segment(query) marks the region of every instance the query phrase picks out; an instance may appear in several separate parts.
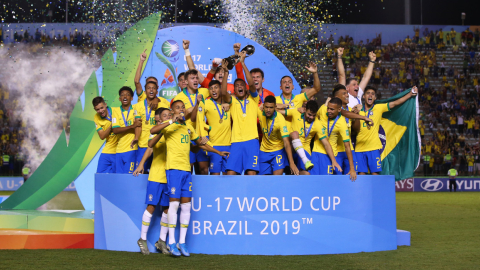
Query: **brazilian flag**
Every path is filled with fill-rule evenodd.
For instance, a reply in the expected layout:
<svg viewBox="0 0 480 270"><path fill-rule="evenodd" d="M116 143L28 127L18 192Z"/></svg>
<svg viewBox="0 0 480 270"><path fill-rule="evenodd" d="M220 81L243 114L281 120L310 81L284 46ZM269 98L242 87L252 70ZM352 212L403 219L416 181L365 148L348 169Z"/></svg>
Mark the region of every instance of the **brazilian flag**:
<svg viewBox="0 0 480 270"><path fill-rule="evenodd" d="M380 123L379 136L383 146L381 150L382 168L381 175L395 175L396 182L397 181L412 177L420 162L421 144L421 139L418 125L419 115L419 110L418 95L414 98L411 98L401 105L394 107L391 111L383 113L383 117ZM394 101L406 95L412 89L409 89L390 98L376 101L375 104L380 104Z"/></svg>

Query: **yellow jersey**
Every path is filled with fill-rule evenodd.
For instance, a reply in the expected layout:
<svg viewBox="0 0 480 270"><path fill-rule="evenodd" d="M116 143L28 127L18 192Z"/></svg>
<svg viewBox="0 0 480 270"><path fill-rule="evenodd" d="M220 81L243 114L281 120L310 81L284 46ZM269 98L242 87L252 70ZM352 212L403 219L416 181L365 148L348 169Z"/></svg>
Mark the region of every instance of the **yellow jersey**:
<svg viewBox="0 0 480 270"><path fill-rule="evenodd" d="M357 135L355 152L365 152L370 151L377 150L382 148L382 144L379 137L379 133L380 121L384 112L390 111L389 103L385 104L377 104L375 105L367 111L365 111L365 107L358 113L361 115L366 116L371 119L375 123L373 127L367 128L365 121L361 120L360 125L360 130Z"/></svg>
<svg viewBox="0 0 480 270"><path fill-rule="evenodd" d="M351 124L351 119L344 117L344 119L346 123L349 133L350 143L350 148L353 152L354 150L354 148L351 141L351 128L352 122ZM345 152L345 146L343 142L342 138L339 137L338 141L337 142L337 148L338 152ZM347 111L350 111L351 107L350 109L347 105ZM342 108L343 110L343 107Z"/></svg>
<svg viewBox="0 0 480 270"><path fill-rule="evenodd" d="M183 90L174 97L173 101L180 100L184 103L186 111L187 110L196 105L197 95L198 94L202 94L203 98L204 99L208 97L209 97L209 92L207 88L199 88L196 94L190 94L187 90L187 88L184 88ZM190 125L196 129L197 133L201 131L199 130L204 127L196 127L196 123L191 121L191 119L186 119L185 123ZM199 115L197 113L197 119ZM200 108L201 104L199 104Z"/></svg>
<svg viewBox="0 0 480 270"><path fill-rule="evenodd" d="M338 153L337 144L340 138L342 142L349 142L350 138L349 131L344 117L339 114L336 119L329 119L327 115L327 107L323 104L319 111L326 117L321 117L320 123L321 131L316 134L314 143L314 147L313 152L317 152L327 154L327 153L323 144L321 141L322 139L327 138L332 148L334 154L336 157Z"/></svg>
<svg viewBox="0 0 480 270"><path fill-rule="evenodd" d="M299 133L299 138L302 143L304 149L311 155L311 146L310 148L311 141L317 133L321 133L322 127L320 123L320 120L315 118L314 122L310 123L304 120L304 114L302 114L296 109L290 109L287 113L291 116L292 120L292 128L291 132L296 131Z"/></svg>
<svg viewBox="0 0 480 270"><path fill-rule="evenodd" d="M165 170L166 166L166 145L165 136L161 136L163 137L157 142L153 148L153 157L151 166L148 179L150 181L162 183L167 183L166 172ZM156 135L151 133L148 140L153 139Z"/></svg>
<svg viewBox="0 0 480 270"><path fill-rule="evenodd" d="M231 116L233 120L232 135L231 143L239 142L243 142L255 139L258 139L258 132L256 127L257 125L257 114L259 99L258 92L254 98L251 94L244 100L240 100L236 97L232 97L230 106Z"/></svg>
<svg viewBox="0 0 480 270"><path fill-rule="evenodd" d="M146 99L142 99L144 100L136 104L138 114L142 120L142 132L138 144L139 147L144 148L148 148L148 142L150 134L150 130L156 125L155 118L155 111L152 111L148 104ZM169 103L166 99L159 97L160 101L158 104L158 108L170 108ZM145 96L145 94L142 95Z"/></svg>
<svg viewBox="0 0 480 270"><path fill-rule="evenodd" d="M232 131L231 130L231 112L225 111L222 108L221 104L216 103L216 101L210 98L205 101L204 110L205 115L208 121L209 137L210 142L214 146L230 146L231 144Z"/></svg>
<svg viewBox="0 0 480 270"><path fill-rule="evenodd" d="M293 108L297 109L303 106L303 103L308 101L308 96L307 98L306 92L305 92L298 95L293 95L292 93L292 98L289 100L284 98L282 93L280 96L276 96L276 103L279 104L288 104L287 110L288 109L293 109ZM288 115L288 112L285 117L287 122L287 127L289 131L292 131L292 117Z"/></svg>
<svg viewBox="0 0 480 270"><path fill-rule="evenodd" d="M260 151L265 152L272 152L280 150L284 148L283 138L289 137L289 133L286 125L286 121L283 115L275 111L271 119L267 119L265 113L259 109L257 111L257 116L259 120L262 129L263 137L261 144Z"/></svg>
<svg viewBox="0 0 480 270"><path fill-rule="evenodd" d="M190 142L198 139L199 138L193 127L189 124L180 124L177 122L175 122L170 125L166 127L161 131L164 135L167 146L167 153L166 170L170 170L174 169L179 170L190 172L191 169L190 164Z"/></svg>
<svg viewBox="0 0 480 270"><path fill-rule="evenodd" d="M112 109L109 107L107 107L108 112L110 120L106 118L101 117L97 112L94 117L94 121L96 128L97 132L101 130L107 130L112 124L111 120L112 118ZM115 154L117 149L118 139L117 135L112 132L114 131L111 131L110 135L106 138L106 142L104 147L102 151L102 153L109 154Z"/></svg>
<svg viewBox="0 0 480 270"><path fill-rule="evenodd" d="M123 107L116 107L112 108L112 122L113 128L131 126L136 118L142 118L138 115L137 104L130 106L129 110L124 110ZM135 138L135 134L134 130L130 130L132 131L121 133L123 134L117 134L118 140L117 148L116 153L122 153L132 151L138 149L138 145L135 145L133 149L130 147L131 143Z"/></svg>

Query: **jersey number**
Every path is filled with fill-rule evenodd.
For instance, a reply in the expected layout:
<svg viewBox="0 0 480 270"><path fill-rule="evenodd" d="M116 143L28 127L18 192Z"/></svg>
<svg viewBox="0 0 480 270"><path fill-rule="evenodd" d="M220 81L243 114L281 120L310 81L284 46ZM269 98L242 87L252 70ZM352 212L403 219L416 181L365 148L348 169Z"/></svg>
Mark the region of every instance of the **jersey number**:
<svg viewBox="0 0 480 270"><path fill-rule="evenodd" d="M376 159L377 159L377 169L381 169L382 164L381 166L381 160L378 156Z"/></svg>
<svg viewBox="0 0 480 270"><path fill-rule="evenodd" d="M188 144L189 142L189 135L187 134L184 135L183 133L181 136L181 143L185 143Z"/></svg>
<svg viewBox="0 0 480 270"><path fill-rule="evenodd" d="M298 135L303 136L304 134L304 128L301 128L300 130L300 134Z"/></svg>
<svg viewBox="0 0 480 270"><path fill-rule="evenodd" d="M283 155L277 155L276 158L276 163L279 164L281 163L283 157L281 156Z"/></svg>

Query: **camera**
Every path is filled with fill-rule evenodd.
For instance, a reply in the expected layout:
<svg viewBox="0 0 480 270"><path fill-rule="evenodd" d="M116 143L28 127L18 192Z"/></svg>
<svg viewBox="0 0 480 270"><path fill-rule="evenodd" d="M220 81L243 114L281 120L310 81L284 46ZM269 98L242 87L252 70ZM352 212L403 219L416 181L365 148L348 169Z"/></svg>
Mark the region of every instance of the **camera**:
<svg viewBox="0 0 480 270"><path fill-rule="evenodd" d="M228 62L227 68L230 70L232 70L240 56L236 55L232 55L223 59ZM245 51L247 56L248 57L254 54L255 50L255 49L253 45L247 45L241 50L242 52Z"/></svg>

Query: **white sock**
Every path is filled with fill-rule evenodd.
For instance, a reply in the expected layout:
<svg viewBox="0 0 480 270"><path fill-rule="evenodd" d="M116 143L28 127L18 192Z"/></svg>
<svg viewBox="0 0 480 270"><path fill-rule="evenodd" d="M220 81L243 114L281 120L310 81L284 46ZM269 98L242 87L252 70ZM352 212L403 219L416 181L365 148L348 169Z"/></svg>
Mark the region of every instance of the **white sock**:
<svg viewBox="0 0 480 270"><path fill-rule="evenodd" d="M150 223L152 216L146 209L145 211L142 218L141 234L141 238L142 240L146 240L146 237Z"/></svg>
<svg viewBox="0 0 480 270"><path fill-rule="evenodd" d="M178 201L171 201L169 204L168 218L168 222L169 228L168 227L169 239L169 244L172 244L176 243L175 236L175 229L177 221L177 213L180 202Z"/></svg>
<svg viewBox="0 0 480 270"><path fill-rule="evenodd" d="M303 145L300 140L301 139L296 139L292 140L292 145L296 152L302 160L302 161L305 165L308 161L310 161L307 157L304 150Z"/></svg>
<svg viewBox="0 0 480 270"><path fill-rule="evenodd" d="M166 241L166 237L169 229L168 224L168 215L166 213L162 212L161 225L160 236L160 240L164 241L164 242Z"/></svg>
<svg viewBox="0 0 480 270"><path fill-rule="evenodd" d="M187 202L189 203L184 203L180 205L181 209L180 216L180 226L181 224L180 232L180 236L179 243L181 244L185 243L186 233L187 235L188 226L190 219L191 213L190 215L191 206L191 202Z"/></svg>

